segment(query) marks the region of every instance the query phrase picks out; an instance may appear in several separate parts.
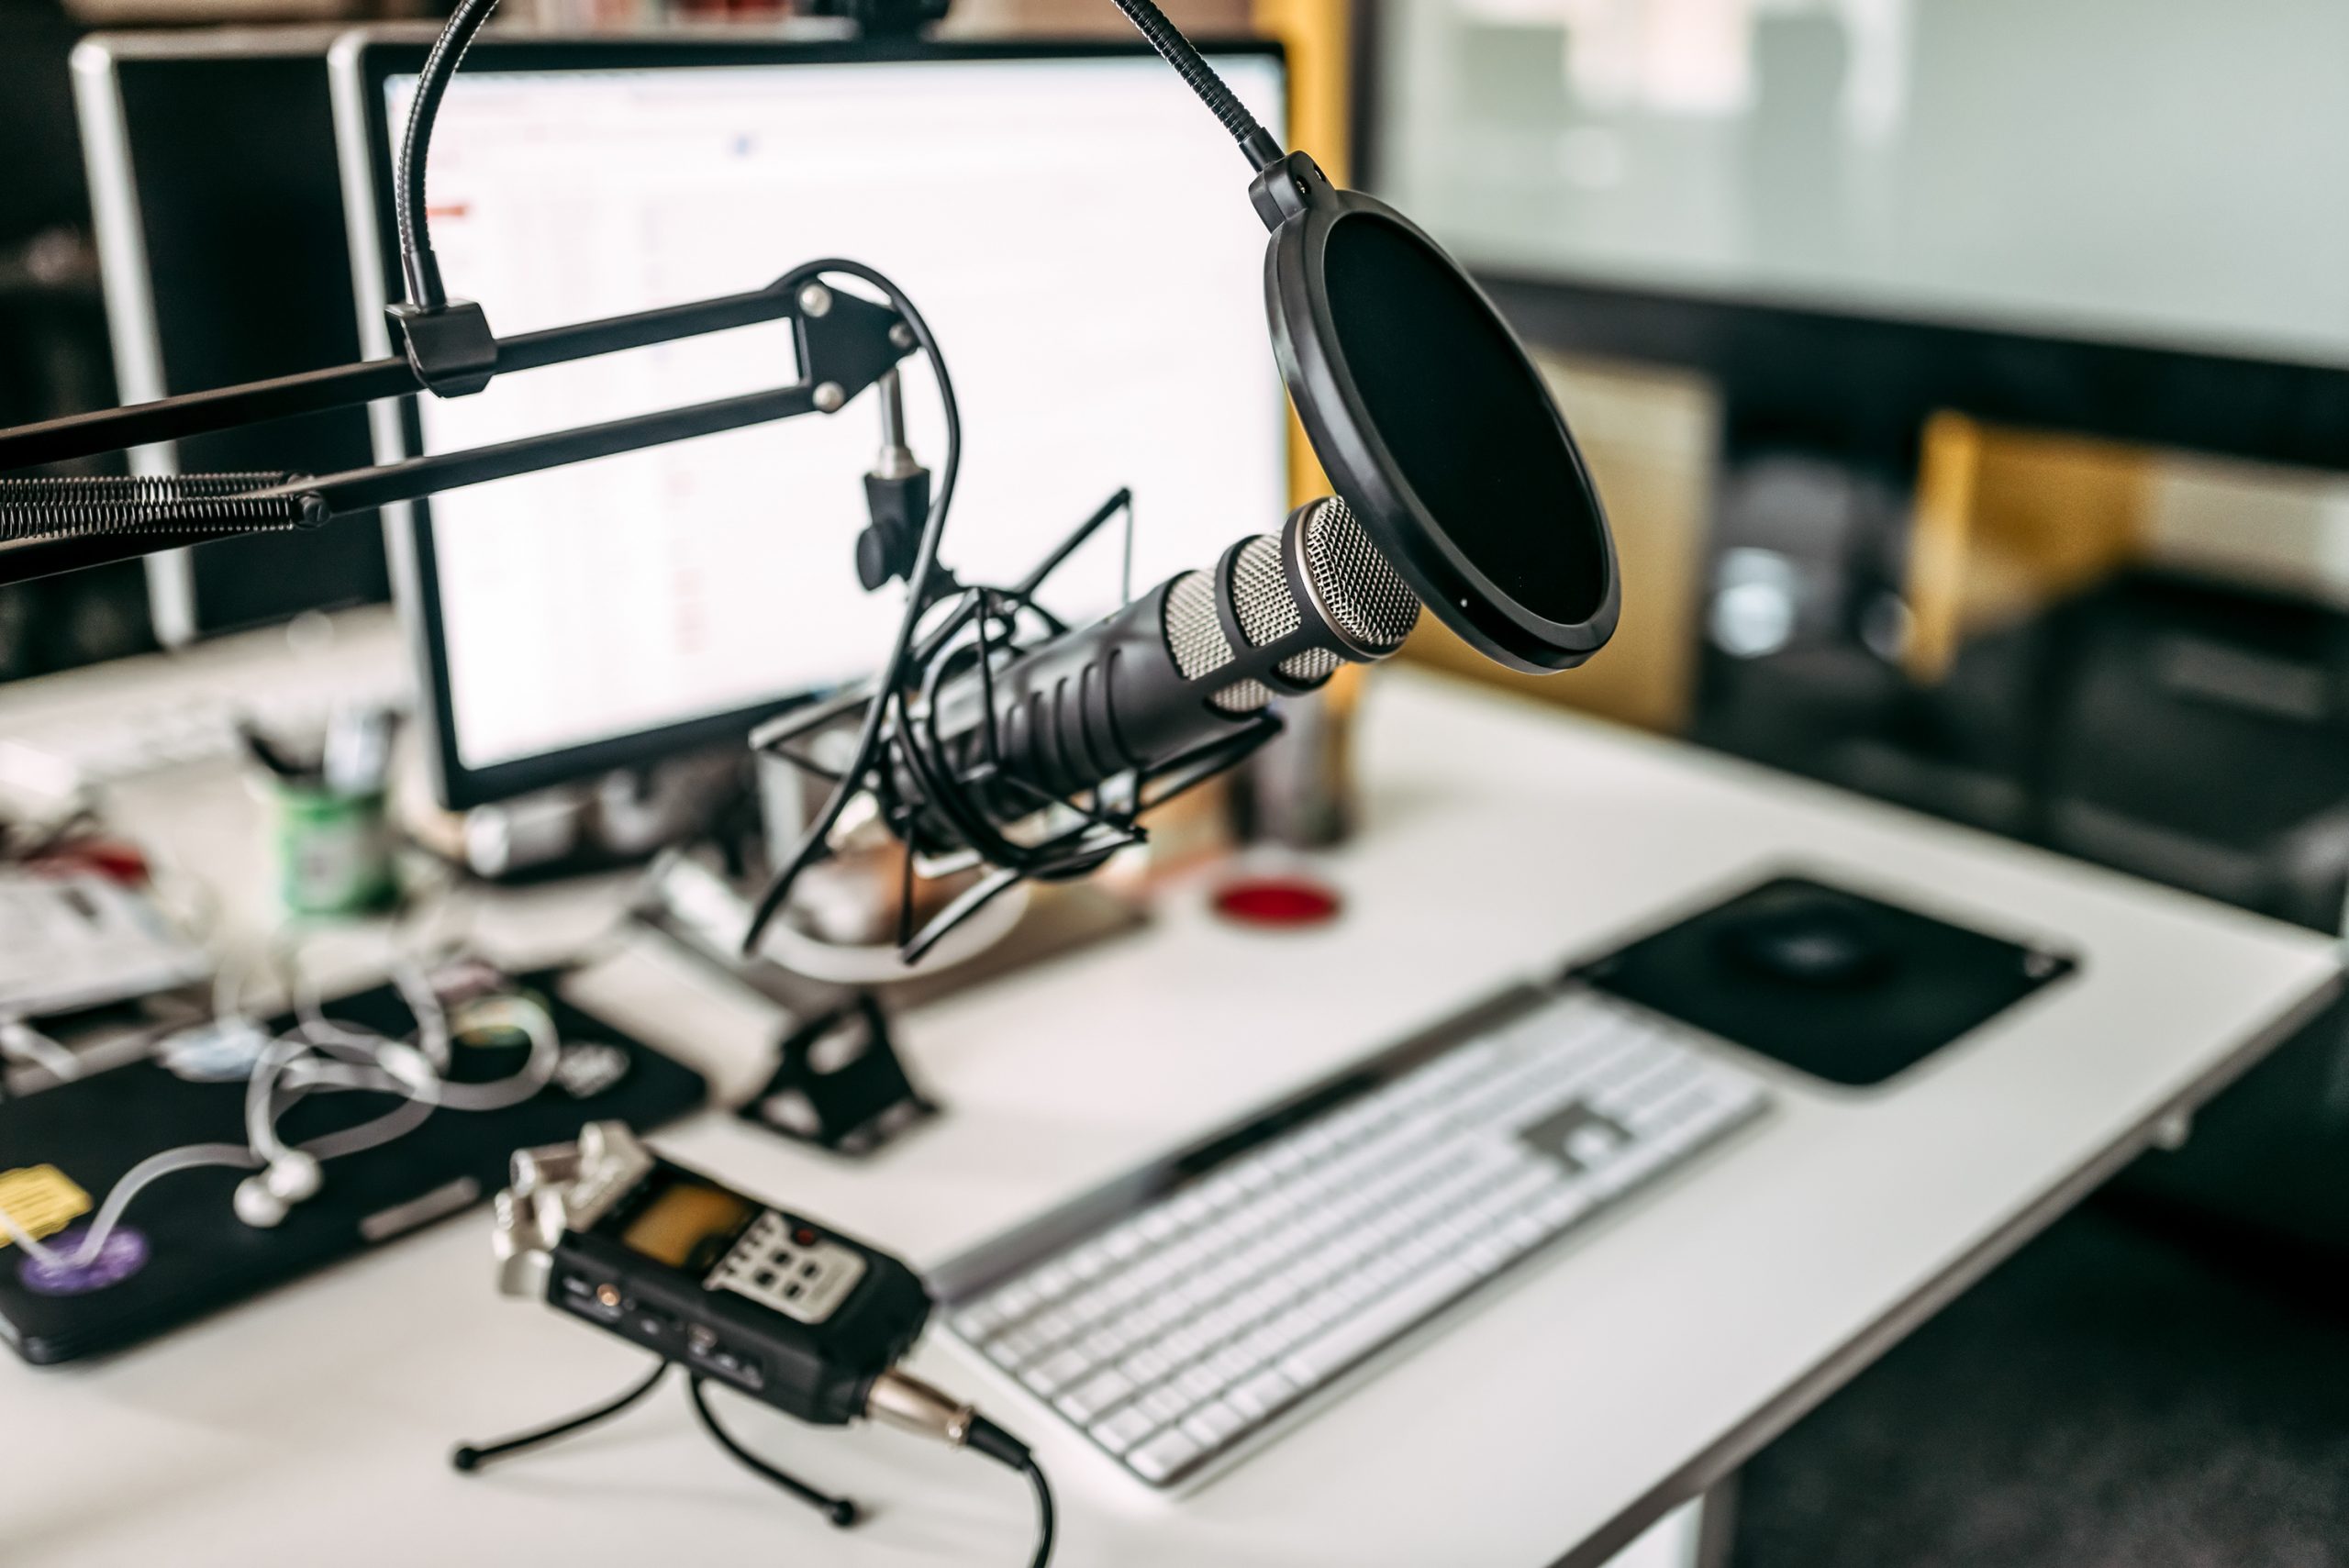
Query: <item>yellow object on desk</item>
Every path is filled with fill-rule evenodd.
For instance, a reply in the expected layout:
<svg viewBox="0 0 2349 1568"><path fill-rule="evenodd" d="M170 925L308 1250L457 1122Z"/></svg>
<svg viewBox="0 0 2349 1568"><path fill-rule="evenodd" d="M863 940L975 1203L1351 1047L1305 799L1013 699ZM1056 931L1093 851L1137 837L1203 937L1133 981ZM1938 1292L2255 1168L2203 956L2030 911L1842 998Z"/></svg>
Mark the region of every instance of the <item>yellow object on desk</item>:
<svg viewBox="0 0 2349 1568"><path fill-rule="evenodd" d="M37 1240L56 1233L73 1220L89 1212L92 1203L88 1194L53 1164L42 1164L0 1172L0 1207L24 1233ZM0 1228L0 1250L12 1245L14 1237Z"/></svg>

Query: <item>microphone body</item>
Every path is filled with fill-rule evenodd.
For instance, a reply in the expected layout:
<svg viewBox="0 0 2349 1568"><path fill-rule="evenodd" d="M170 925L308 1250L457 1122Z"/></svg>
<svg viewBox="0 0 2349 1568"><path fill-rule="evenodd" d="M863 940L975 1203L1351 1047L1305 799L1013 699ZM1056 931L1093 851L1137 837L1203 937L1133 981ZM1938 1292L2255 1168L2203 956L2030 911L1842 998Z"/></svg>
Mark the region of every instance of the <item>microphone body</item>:
<svg viewBox="0 0 2349 1568"><path fill-rule="evenodd" d="M1189 571L1167 581L1108 617L1021 653L983 677L966 652L962 667L944 672L909 733L892 731L888 776L901 801L915 803L917 848L936 855L974 847L969 840L1029 817L1056 799L1080 795L1129 773L1147 773L1255 728L1274 697L1316 690L1344 662L1368 662L1392 654L1416 622L1420 604L1341 500L1327 497L1298 507L1279 535L1254 536L1232 546L1211 571Z"/></svg>

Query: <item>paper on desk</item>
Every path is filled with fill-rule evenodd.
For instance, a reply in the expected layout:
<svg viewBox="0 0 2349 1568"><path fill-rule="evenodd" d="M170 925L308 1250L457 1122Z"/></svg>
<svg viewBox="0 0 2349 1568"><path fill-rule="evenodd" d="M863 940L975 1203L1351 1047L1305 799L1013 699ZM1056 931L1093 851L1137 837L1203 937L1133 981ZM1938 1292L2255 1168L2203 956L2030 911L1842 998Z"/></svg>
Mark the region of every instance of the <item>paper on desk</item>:
<svg viewBox="0 0 2349 1568"><path fill-rule="evenodd" d="M205 978L211 967L203 951L175 933L144 895L91 873L52 876L16 870L0 870L0 1018L40 1018L150 995Z"/></svg>

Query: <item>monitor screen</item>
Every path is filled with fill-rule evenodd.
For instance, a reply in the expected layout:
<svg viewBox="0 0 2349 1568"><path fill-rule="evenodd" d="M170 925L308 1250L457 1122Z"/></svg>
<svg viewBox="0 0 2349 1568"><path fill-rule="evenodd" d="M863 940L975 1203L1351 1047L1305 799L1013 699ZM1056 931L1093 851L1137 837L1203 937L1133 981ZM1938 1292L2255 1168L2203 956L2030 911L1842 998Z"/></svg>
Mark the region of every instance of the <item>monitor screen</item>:
<svg viewBox="0 0 2349 1568"><path fill-rule="evenodd" d="M2232 5L2153 5L2129 0L1384 0L1375 8L1374 185L1476 265L1492 270L2275 360L2349 364L2349 101L2338 81L2349 50L2349 8L2332 0L2243 0Z"/></svg>
<svg viewBox="0 0 2349 1568"><path fill-rule="evenodd" d="M967 581L1010 583L1119 486L1137 495L1131 581L1137 592L1280 521L1287 500L1286 404L1268 346L1262 297L1263 230L1247 200L1245 167L1178 77L1152 56L1123 51L961 54L941 48L921 58L529 70L486 50L454 79L436 132L429 195L436 248L452 293L480 301L501 335L745 290L821 256L853 258L894 278L933 326L947 357L963 418L963 473L942 557ZM834 417L809 417L448 494L417 511L442 698L441 774L457 795L577 774L871 672L885 651L902 595L857 589L852 551L881 437L877 398L868 394ZM500 378L480 396L423 401L414 437L433 452L792 383L797 375L788 327L778 324ZM1120 534L1108 530L1066 569L1045 601L1071 621L1115 607L1126 572ZM1233 86L1266 123L1283 123L1284 80L1276 54L1260 50L1219 58ZM941 406L918 359L905 372L911 446L934 469L943 461ZM397 135L415 77L385 74L380 135Z"/></svg>
<svg viewBox="0 0 2349 1568"><path fill-rule="evenodd" d="M348 362L360 355L325 58L328 36L294 31L267 41L171 35L92 39L74 57L74 81L119 390L126 401L142 401ZM155 634L167 646L324 608L384 601L390 590L379 525L370 513L297 538L263 534L164 552L146 562ZM323 473L366 463L371 448L364 413L355 408L280 420L134 453L140 473L295 470Z"/></svg>

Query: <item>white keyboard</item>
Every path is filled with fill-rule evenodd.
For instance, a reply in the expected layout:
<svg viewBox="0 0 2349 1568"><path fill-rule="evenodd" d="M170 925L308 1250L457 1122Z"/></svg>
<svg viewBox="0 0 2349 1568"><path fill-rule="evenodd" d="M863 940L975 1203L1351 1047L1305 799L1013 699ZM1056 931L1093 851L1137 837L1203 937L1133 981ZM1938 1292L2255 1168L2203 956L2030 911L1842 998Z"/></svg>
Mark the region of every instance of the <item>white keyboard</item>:
<svg viewBox="0 0 2349 1568"><path fill-rule="evenodd" d="M1754 1078L1718 1060L1680 1027L1575 984L1560 990L1524 993L1472 1015L1440 1039L1408 1045L1209 1145L1132 1176L935 1273L951 1330L1057 1410L1145 1483L1177 1482L1479 1284L1759 1113L1767 1097Z"/></svg>

